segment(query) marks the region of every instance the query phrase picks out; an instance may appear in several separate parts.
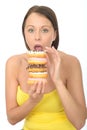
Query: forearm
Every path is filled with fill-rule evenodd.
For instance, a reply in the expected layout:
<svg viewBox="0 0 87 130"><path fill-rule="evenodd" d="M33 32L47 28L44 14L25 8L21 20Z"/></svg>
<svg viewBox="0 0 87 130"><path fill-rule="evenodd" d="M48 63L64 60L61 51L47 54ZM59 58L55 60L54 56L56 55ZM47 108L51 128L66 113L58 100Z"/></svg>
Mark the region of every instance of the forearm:
<svg viewBox="0 0 87 130"><path fill-rule="evenodd" d="M30 113L28 112L31 112L34 107L35 107L36 103L33 103L29 100L27 100L23 105L19 106L13 108L7 112L8 121L13 125L22 120Z"/></svg>
<svg viewBox="0 0 87 130"><path fill-rule="evenodd" d="M56 83L56 87L62 103L64 107L65 112L68 118L77 129L83 126L85 121L85 108L83 107L78 103L76 101L69 92L65 86L61 81L57 82Z"/></svg>

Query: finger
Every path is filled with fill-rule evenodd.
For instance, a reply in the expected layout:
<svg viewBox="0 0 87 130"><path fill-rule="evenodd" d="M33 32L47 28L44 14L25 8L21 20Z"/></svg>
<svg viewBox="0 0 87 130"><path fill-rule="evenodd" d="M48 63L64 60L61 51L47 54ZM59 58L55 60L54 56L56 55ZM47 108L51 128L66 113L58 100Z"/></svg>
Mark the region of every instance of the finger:
<svg viewBox="0 0 87 130"><path fill-rule="evenodd" d="M32 97L35 99L37 98L37 93L33 93Z"/></svg>
<svg viewBox="0 0 87 130"><path fill-rule="evenodd" d="M54 47L50 48L52 47L44 47L46 48L46 52L51 53L51 54L54 53L53 48Z"/></svg>
<svg viewBox="0 0 87 130"><path fill-rule="evenodd" d="M36 93L39 94L41 93L42 85L42 81L39 81L37 86Z"/></svg>
<svg viewBox="0 0 87 130"><path fill-rule="evenodd" d="M30 96L33 94L33 90L31 89L30 88L28 92Z"/></svg>
<svg viewBox="0 0 87 130"><path fill-rule="evenodd" d="M45 89L47 81L46 79L41 79L38 83L38 84L37 88L36 93L41 94L39 93L44 93L45 91Z"/></svg>
<svg viewBox="0 0 87 130"><path fill-rule="evenodd" d="M42 88L41 93L45 93L45 89L47 84L47 80L45 78L42 85Z"/></svg>
<svg viewBox="0 0 87 130"><path fill-rule="evenodd" d="M30 85L29 94L31 95L36 91L37 83L36 81L31 87Z"/></svg>
<svg viewBox="0 0 87 130"><path fill-rule="evenodd" d="M60 62L60 55L58 51L53 47L52 46L53 54L53 59L55 63L58 62L56 63Z"/></svg>
<svg viewBox="0 0 87 130"><path fill-rule="evenodd" d="M35 92L37 88L38 83L39 82L35 81L31 88L33 92L34 91Z"/></svg>

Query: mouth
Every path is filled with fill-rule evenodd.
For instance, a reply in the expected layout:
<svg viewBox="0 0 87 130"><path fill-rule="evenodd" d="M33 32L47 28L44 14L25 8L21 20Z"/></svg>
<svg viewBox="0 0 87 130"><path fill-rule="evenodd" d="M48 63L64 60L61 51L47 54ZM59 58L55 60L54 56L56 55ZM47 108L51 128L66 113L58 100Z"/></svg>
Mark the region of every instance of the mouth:
<svg viewBox="0 0 87 130"><path fill-rule="evenodd" d="M43 47L40 45L35 45L34 48L35 51L43 51Z"/></svg>

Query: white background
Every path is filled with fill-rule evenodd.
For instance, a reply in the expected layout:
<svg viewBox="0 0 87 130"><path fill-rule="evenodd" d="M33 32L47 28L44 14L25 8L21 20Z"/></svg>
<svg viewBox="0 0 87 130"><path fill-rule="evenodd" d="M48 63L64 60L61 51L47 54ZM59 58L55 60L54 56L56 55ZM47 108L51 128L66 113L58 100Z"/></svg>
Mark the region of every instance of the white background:
<svg viewBox="0 0 87 130"><path fill-rule="evenodd" d="M86 59L87 51L87 36L86 38L87 31L87 13L86 15L87 9L87 0L2 0L4 1L0 1L0 62L1 60L0 65L0 130L6 130L4 129L13 130L20 130L22 127L23 121L22 121L17 124L13 126L8 123L6 115L5 104L5 65L6 61L10 56L21 53L26 52L26 50L24 42L22 35L21 28L23 19L25 14L29 8L33 5L45 5L51 7L56 13L58 19L59 25L60 38L59 49L66 52L67 53L74 55L79 59L82 67L83 77L84 89L86 100L86 105L87 103L87 77L87 57ZM83 129L81 130L87 130L87 123L86 123Z"/></svg>

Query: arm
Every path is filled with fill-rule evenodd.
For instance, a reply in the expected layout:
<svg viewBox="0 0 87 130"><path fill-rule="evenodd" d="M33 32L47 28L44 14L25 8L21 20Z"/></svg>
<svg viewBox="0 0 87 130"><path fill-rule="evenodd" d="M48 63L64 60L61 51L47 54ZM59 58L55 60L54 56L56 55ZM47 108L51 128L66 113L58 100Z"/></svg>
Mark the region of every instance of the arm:
<svg viewBox="0 0 87 130"><path fill-rule="evenodd" d="M60 97L62 103L64 107L65 112L68 118L77 129L81 129L83 126L85 122L86 116L86 108L84 94L83 90L82 75L80 64L78 60L74 57L73 56L69 56L65 57L66 59L66 72L67 70L66 75L67 77L66 78L67 82L66 80L66 86L62 81L60 76L60 72L59 72L61 67L60 66L61 62L62 64L61 57L60 58L59 54L54 48L50 49L52 48L47 48L47 52L51 54L52 56L53 54L53 58L50 59L53 59L54 65L53 72L52 71L52 64L50 68L51 68L51 73L53 73L55 73L50 75L54 75L54 79L53 80L55 81L53 81Z"/></svg>
<svg viewBox="0 0 87 130"><path fill-rule="evenodd" d="M36 98L38 92L33 94L35 98L34 99L32 95L32 98L26 101L23 105L19 106L18 105L16 99L16 95L18 83L18 78L17 80L18 76L19 65L20 67L19 63L20 64L18 59L17 57L13 57L9 59L6 64L6 75L5 73L6 79L5 77L6 81L5 83L6 85L6 109L8 121L12 124L14 124L20 121L26 117L29 112L31 112L31 111L39 101L40 100L42 95L41 94L41 97L39 93L39 97Z"/></svg>
<svg viewBox="0 0 87 130"><path fill-rule="evenodd" d="M64 95L67 98L65 99L69 102L67 102L63 100L63 105L65 106L64 108L67 115L69 119L74 125L74 127L75 125L77 129L81 129L84 126L86 117L85 118L86 112L86 108L85 99L83 87L82 77L82 73L80 64L77 58L70 56L69 55L70 60L68 61L70 62L67 70L68 74L67 79L67 89L65 89L66 93L64 93L68 95ZM63 95L62 96L61 94L61 98L64 98L62 97Z"/></svg>

